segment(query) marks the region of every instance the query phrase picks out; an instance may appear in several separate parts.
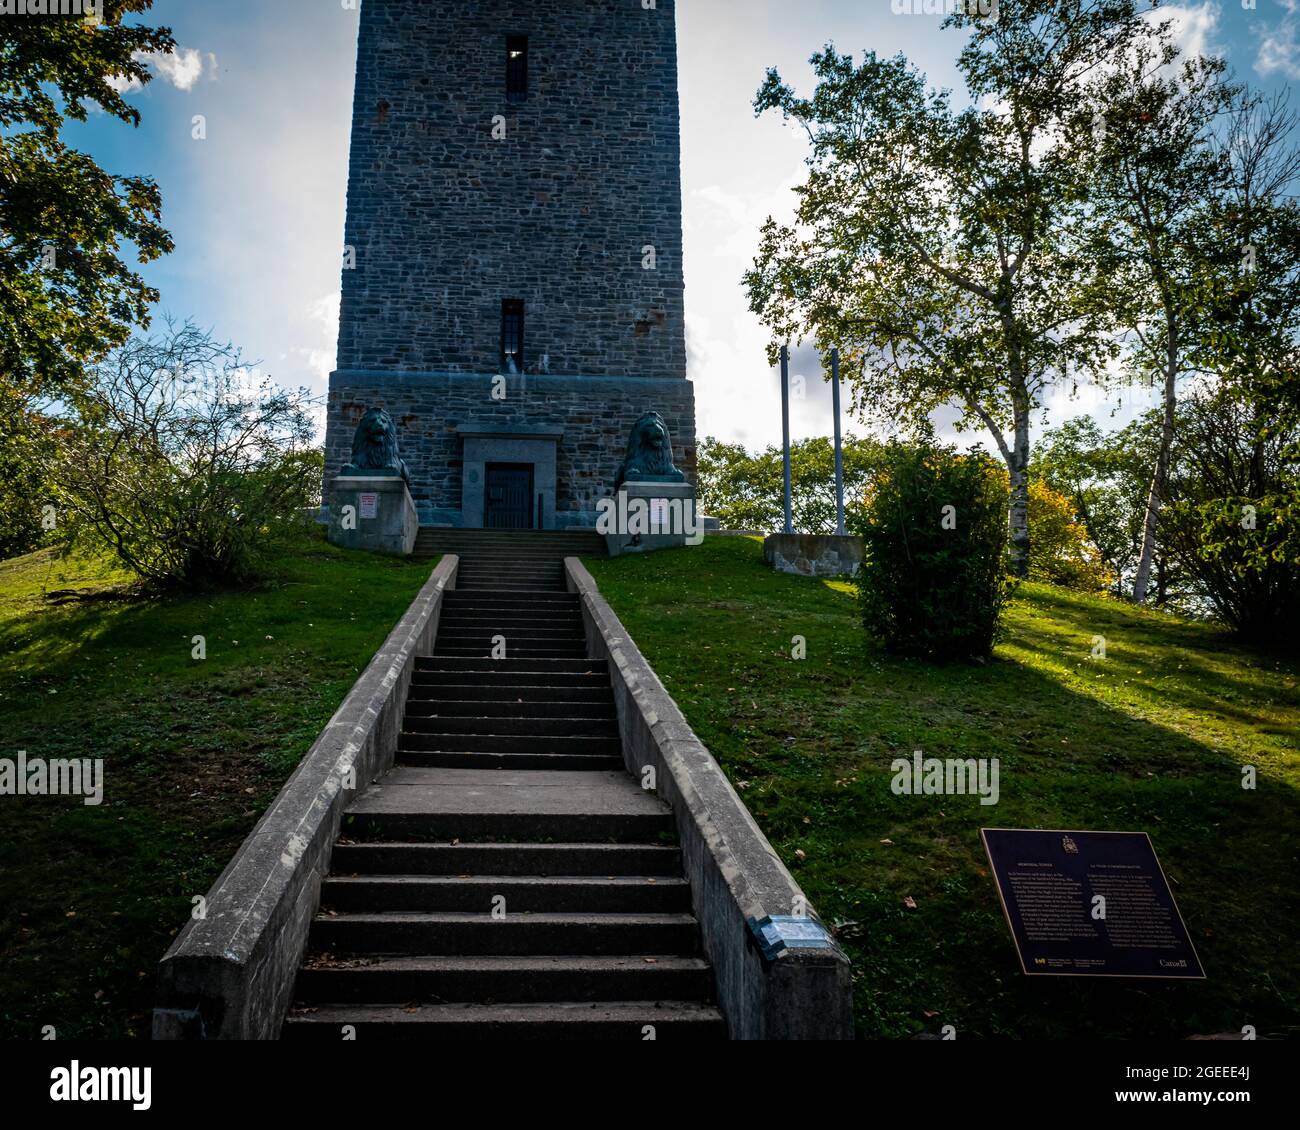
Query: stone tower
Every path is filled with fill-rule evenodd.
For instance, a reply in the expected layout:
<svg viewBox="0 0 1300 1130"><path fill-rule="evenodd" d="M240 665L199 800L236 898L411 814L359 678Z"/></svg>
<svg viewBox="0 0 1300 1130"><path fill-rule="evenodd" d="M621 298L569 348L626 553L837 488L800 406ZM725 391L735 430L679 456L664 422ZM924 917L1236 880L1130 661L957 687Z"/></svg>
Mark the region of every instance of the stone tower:
<svg viewBox="0 0 1300 1130"><path fill-rule="evenodd" d="M330 378L326 459L327 484L347 460L354 426L368 407L383 406L394 419L422 524L557 527L594 524L597 500L610 494L632 424L649 409L662 413L673 439L675 463L694 480L694 397L685 373L679 136L674 0L380 0L367 0L362 9L353 115L337 369Z"/></svg>

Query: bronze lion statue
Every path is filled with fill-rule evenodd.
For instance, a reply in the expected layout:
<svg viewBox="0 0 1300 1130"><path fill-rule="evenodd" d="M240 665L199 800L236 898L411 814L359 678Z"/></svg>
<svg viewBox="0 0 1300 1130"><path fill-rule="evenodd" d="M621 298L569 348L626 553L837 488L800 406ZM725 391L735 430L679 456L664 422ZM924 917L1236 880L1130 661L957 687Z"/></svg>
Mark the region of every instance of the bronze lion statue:
<svg viewBox="0 0 1300 1130"><path fill-rule="evenodd" d="M619 469L614 488L616 492L626 481L682 482L685 478L684 474L673 466L671 441L665 422L658 412L650 411L642 415L633 426L624 459Z"/></svg>
<svg viewBox="0 0 1300 1130"><path fill-rule="evenodd" d="M342 468L342 474L367 476L398 475L409 485L411 480L407 466L398 453L396 430L390 415L383 408L371 408L363 416L355 431L351 452L351 462Z"/></svg>

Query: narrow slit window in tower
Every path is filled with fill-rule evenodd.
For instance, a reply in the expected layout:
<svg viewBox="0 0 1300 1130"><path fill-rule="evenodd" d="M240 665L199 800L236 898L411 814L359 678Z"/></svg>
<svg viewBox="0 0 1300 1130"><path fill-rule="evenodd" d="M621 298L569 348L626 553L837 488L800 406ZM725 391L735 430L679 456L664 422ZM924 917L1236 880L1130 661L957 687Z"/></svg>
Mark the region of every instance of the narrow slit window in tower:
<svg viewBox="0 0 1300 1130"><path fill-rule="evenodd" d="M514 299L507 299L502 302L501 346L501 369L502 373L515 372L523 372L524 363L523 354L524 330L524 304L522 300Z"/></svg>
<svg viewBox="0 0 1300 1130"><path fill-rule="evenodd" d="M506 92L508 101L523 101L527 98L528 86L528 41L526 36L508 36L506 40Z"/></svg>

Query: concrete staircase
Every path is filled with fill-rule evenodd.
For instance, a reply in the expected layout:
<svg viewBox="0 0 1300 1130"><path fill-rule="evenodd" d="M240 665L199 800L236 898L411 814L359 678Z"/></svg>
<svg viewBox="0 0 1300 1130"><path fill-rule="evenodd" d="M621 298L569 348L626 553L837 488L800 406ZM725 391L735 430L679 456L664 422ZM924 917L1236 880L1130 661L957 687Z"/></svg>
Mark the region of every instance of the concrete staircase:
<svg viewBox="0 0 1300 1130"><path fill-rule="evenodd" d="M713 972L703 958L669 808L625 772L606 661L587 659L577 598L563 590L562 554L604 552L596 535L541 536L533 532L422 531L424 552L461 552L458 589L445 595L434 654L417 660L394 769L353 802L336 848L283 1036L339 1040L344 1026L354 1026L356 1038L469 1039L726 1038L726 1024L713 1003Z"/></svg>
<svg viewBox="0 0 1300 1130"><path fill-rule="evenodd" d="M483 591L501 593L530 594L540 591L564 592L563 557L568 556L606 556L605 539L591 530L489 530L425 527L418 532L414 552L415 556L431 556L447 553L458 553L461 562L457 582L458 591Z"/></svg>

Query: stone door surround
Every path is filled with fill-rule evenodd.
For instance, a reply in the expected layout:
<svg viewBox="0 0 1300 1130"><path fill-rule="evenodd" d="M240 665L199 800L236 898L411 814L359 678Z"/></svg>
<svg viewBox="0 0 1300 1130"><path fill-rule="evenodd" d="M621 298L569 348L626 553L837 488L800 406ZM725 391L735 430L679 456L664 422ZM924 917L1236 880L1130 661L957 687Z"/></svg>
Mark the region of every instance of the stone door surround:
<svg viewBox="0 0 1300 1130"><path fill-rule="evenodd" d="M532 513L536 515L538 495L542 500L542 529L555 528L557 446L563 437L563 429L523 424L499 424L471 422L456 429L463 440L462 519L464 527L482 528L484 524L486 465L490 463L531 463L534 467Z"/></svg>

